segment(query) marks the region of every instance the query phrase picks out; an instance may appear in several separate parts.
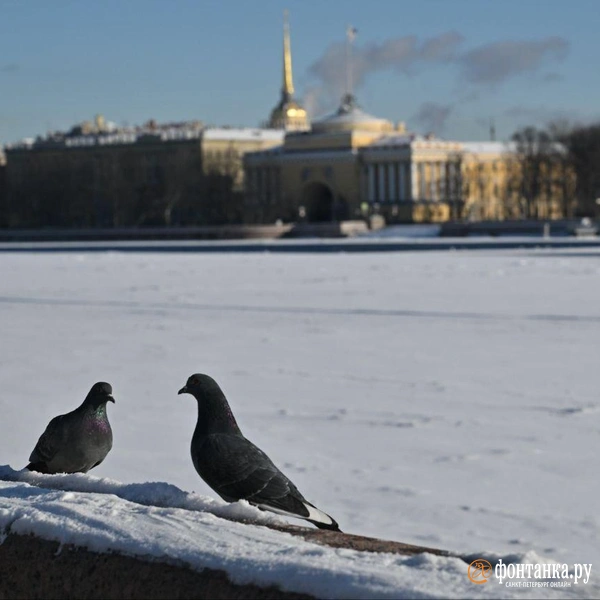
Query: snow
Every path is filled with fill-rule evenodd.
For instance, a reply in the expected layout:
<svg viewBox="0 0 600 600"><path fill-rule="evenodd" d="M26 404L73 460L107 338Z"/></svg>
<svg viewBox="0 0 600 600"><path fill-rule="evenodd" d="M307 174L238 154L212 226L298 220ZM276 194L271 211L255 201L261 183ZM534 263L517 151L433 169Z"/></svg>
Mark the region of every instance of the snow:
<svg viewBox="0 0 600 600"><path fill-rule="evenodd" d="M517 151L518 147L515 142L505 142L488 141L484 142L462 142L461 144L465 152L469 152L475 154L496 154L513 153Z"/></svg>
<svg viewBox="0 0 600 600"><path fill-rule="evenodd" d="M340 107L336 112L327 115L312 123L312 129L317 132L326 131L337 126L349 126L354 125L357 130L363 126L367 126L368 131L374 126L384 127L392 124L385 119L379 118L369 114L357 107L352 107L348 110L344 110Z"/></svg>
<svg viewBox="0 0 600 600"><path fill-rule="evenodd" d="M205 129L202 133L203 139L218 140L246 141L265 140L283 142L285 135L285 130L269 129L247 128L223 128L211 127Z"/></svg>
<svg viewBox="0 0 600 600"><path fill-rule="evenodd" d="M226 570L233 582L240 584L277 585L286 590L306 593L325 598L430 598L507 597L505 588L491 585L482 590L475 587L465 576L466 563L455 557L439 557L428 554L412 557L329 548L262 527L224 520L218 516L269 520L274 519L243 502L224 506L207 498L184 492L171 485L163 483L125 484L88 475L45 475L15 471L4 465L0 471L0 528L20 535L33 534L65 544L73 543L99 552L114 551L129 555L153 558L199 570L206 568ZM505 556L504 561L548 562L531 552L522 556ZM546 590L544 597L559 597L557 590ZM537 597L531 589L525 597Z"/></svg>
<svg viewBox="0 0 600 600"><path fill-rule="evenodd" d="M503 249L536 250L547 248L558 250L570 248L585 252L591 248L600 248L600 240L596 237L570 237L562 235L547 237L528 235L498 237L477 235L462 237L437 237L438 230L436 225L397 225L346 238L298 238L280 239L266 238L254 239L202 240L129 240L29 241L0 242L0 252L79 252L85 254L92 252L170 252L177 253L186 252L227 253L231 252L252 253L293 253L297 252L318 253L331 252L335 253L398 252L461 250L494 250ZM87 234L93 237L93 230L87 230Z"/></svg>
<svg viewBox="0 0 600 600"><path fill-rule="evenodd" d="M600 405L597 382L597 342L600 331L600 250L583 248L574 250L447 251L352 254L188 253L130 252L0 253L0 310L3 338L0 348L0 465L0 477L18 481L0 481L0 525L65 541L84 542L97 551L112 548L208 566L219 563L238 581L272 582L323 596L385 597L536 596L541 591L472 585L460 559L428 556L412 558L329 549L259 527L229 522L221 517L259 514L248 505L225 506L196 475L188 451L195 420L194 399L176 393L192 372L208 372L220 382L244 433L267 452L312 503L333 516L347 532L437 547L464 554L593 564L591 584L567 590L543 590L544 595L599 595L600 519L597 512ZM108 406L115 446L103 464L86 476L17 475L50 418L76 407L98 379L112 383L117 405Z"/></svg>
<svg viewBox="0 0 600 600"><path fill-rule="evenodd" d="M377 239L382 238L401 238L438 238L441 230L441 226L436 224L412 224L408 225L392 225L377 230L371 230L365 233L360 233L355 237L360 238L373 238Z"/></svg>
<svg viewBox="0 0 600 600"><path fill-rule="evenodd" d="M77 493L61 491L40 490L28 485L2 483L0 521L6 522L5 513L12 510L12 532L19 534L35 532L39 535L62 542L83 544L95 551L115 550L123 553L160 558L198 568L225 569L235 583L278 584L284 589L300 591L326 597L360 598L365 596L391 598L426 585L417 581L425 569L435 567L438 561L434 556L414 559L387 554L360 553L355 551L327 548L264 528L224 521L207 512L149 506L144 508L135 506L130 502L99 493ZM464 571L464 563L459 559L443 559L440 566L448 578Z"/></svg>

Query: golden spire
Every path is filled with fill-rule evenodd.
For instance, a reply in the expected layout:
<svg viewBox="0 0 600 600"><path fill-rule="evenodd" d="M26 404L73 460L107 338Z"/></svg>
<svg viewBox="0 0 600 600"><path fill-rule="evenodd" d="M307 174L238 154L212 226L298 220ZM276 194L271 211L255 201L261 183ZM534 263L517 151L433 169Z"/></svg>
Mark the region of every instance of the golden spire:
<svg viewBox="0 0 600 600"><path fill-rule="evenodd" d="M307 117L307 113L301 105L293 99L294 91L292 72L291 49L288 16L288 11L284 10L283 61L283 77L280 100L276 107L271 112L270 118L266 123L268 127L276 129L284 129L287 131L305 131L310 129L310 123Z"/></svg>
<svg viewBox="0 0 600 600"><path fill-rule="evenodd" d="M284 10L284 28L283 51L283 83L282 92L286 100L291 99L294 93L292 74L292 69L291 50L288 17L288 11Z"/></svg>

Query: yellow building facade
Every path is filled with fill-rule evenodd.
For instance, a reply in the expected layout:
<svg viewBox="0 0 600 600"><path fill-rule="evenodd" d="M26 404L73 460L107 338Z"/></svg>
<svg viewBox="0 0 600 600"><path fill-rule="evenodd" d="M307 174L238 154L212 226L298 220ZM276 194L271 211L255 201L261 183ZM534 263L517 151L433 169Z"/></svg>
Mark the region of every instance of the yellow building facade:
<svg viewBox="0 0 600 600"><path fill-rule="evenodd" d="M462 215L466 220L504 220L528 218L553 220L573 216L575 209L575 190L576 180L574 172L565 159L565 149L558 144L554 145L553 151L544 155L529 156L513 142L506 143L492 142L463 142L462 146L461 163L462 192L465 200Z"/></svg>
<svg viewBox="0 0 600 600"><path fill-rule="evenodd" d="M198 224L242 223L244 178L242 163L244 153L260 151L283 143L284 131L252 128L205 128L201 122L159 124L151 121L140 127L118 128L106 123L103 118L97 117L95 121L82 123L66 133L53 133L44 138L25 141L6 147L7 163L5 168L6 192L0 220L10 227L118 227Z"/></svg>
<svg viewBox="0 0 600 600"><path fill-rule="evenodd" d="M442 222L455 219L485 220L529 218L553 219L568 216L574 193L574 176L564 170L561 161L538 163L535 183L531 178L528 160L513 143L448 141L406 132L403 123L397 124L369 115L358 106L353 96L346 94L336 112L314 122L308 132L287 132L283 144L262 152L245 154L244 162L246 176L245 221L251 223L268 223L276 220L291 221L305 220L313 222L352 219L378 214L390 223Z"/></svg>
<svg viewBox="0 0 600 600"><path fill-rule="evenodd" d="M314 123L310 131L301 133L287 133L283 144L266 151L245 154L246 190L245 215L248 222L292 221L296 220L325 221L360 218L377 211L388 219L400 222L442 221L451 218L452 200L458 202L460 186L460 144L416 136L406 132L403 123L395 125L389 121L369 115L358 106L353 96L346 94L336 112Z"/></svg>

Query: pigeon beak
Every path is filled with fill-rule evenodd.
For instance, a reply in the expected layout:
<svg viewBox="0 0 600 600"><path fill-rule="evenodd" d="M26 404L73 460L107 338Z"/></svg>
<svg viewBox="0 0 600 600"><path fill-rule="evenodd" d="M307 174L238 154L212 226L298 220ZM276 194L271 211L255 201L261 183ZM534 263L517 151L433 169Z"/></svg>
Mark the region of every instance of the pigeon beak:
<svg viewBox="0 0 600 600"><path fill-rule="evenodd" d="M178 391L178 395L184 394L189 392L188 391L188 390L186 386L185 386Z"/></svg>
<svg viewBox="0 0 600 600"><path fill-rule="evenodd" d="M115 403L115 400L112 394L107 394L107 398L109 402L110 401L114 403Z"/></svg>

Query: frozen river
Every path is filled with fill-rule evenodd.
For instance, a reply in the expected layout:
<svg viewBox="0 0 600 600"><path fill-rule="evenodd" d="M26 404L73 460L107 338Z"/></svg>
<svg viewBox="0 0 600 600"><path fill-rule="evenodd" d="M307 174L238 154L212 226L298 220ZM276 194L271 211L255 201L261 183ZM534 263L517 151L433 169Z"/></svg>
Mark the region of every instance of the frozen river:
<svg viewBox="0 0 600 600"><path fill-rule="evenodd" d="M188 450L196 416L193 398L176 394L192 372L208 372L222 385L244 434L264 449L310 500L335 517L345 531L465 552L536 553L556 560L600 564L599 532L600 412L598 365L600 330L600 251L590 249L300 255L296 254L60 253L0 253L0 406L1 412L0 463L21 468L50 417L76 407L96 380L112 382L117 403L108 408L116 442L107 460L92 474L128 482L164 481L201 494L215 496L194 471Z"/></svg>

